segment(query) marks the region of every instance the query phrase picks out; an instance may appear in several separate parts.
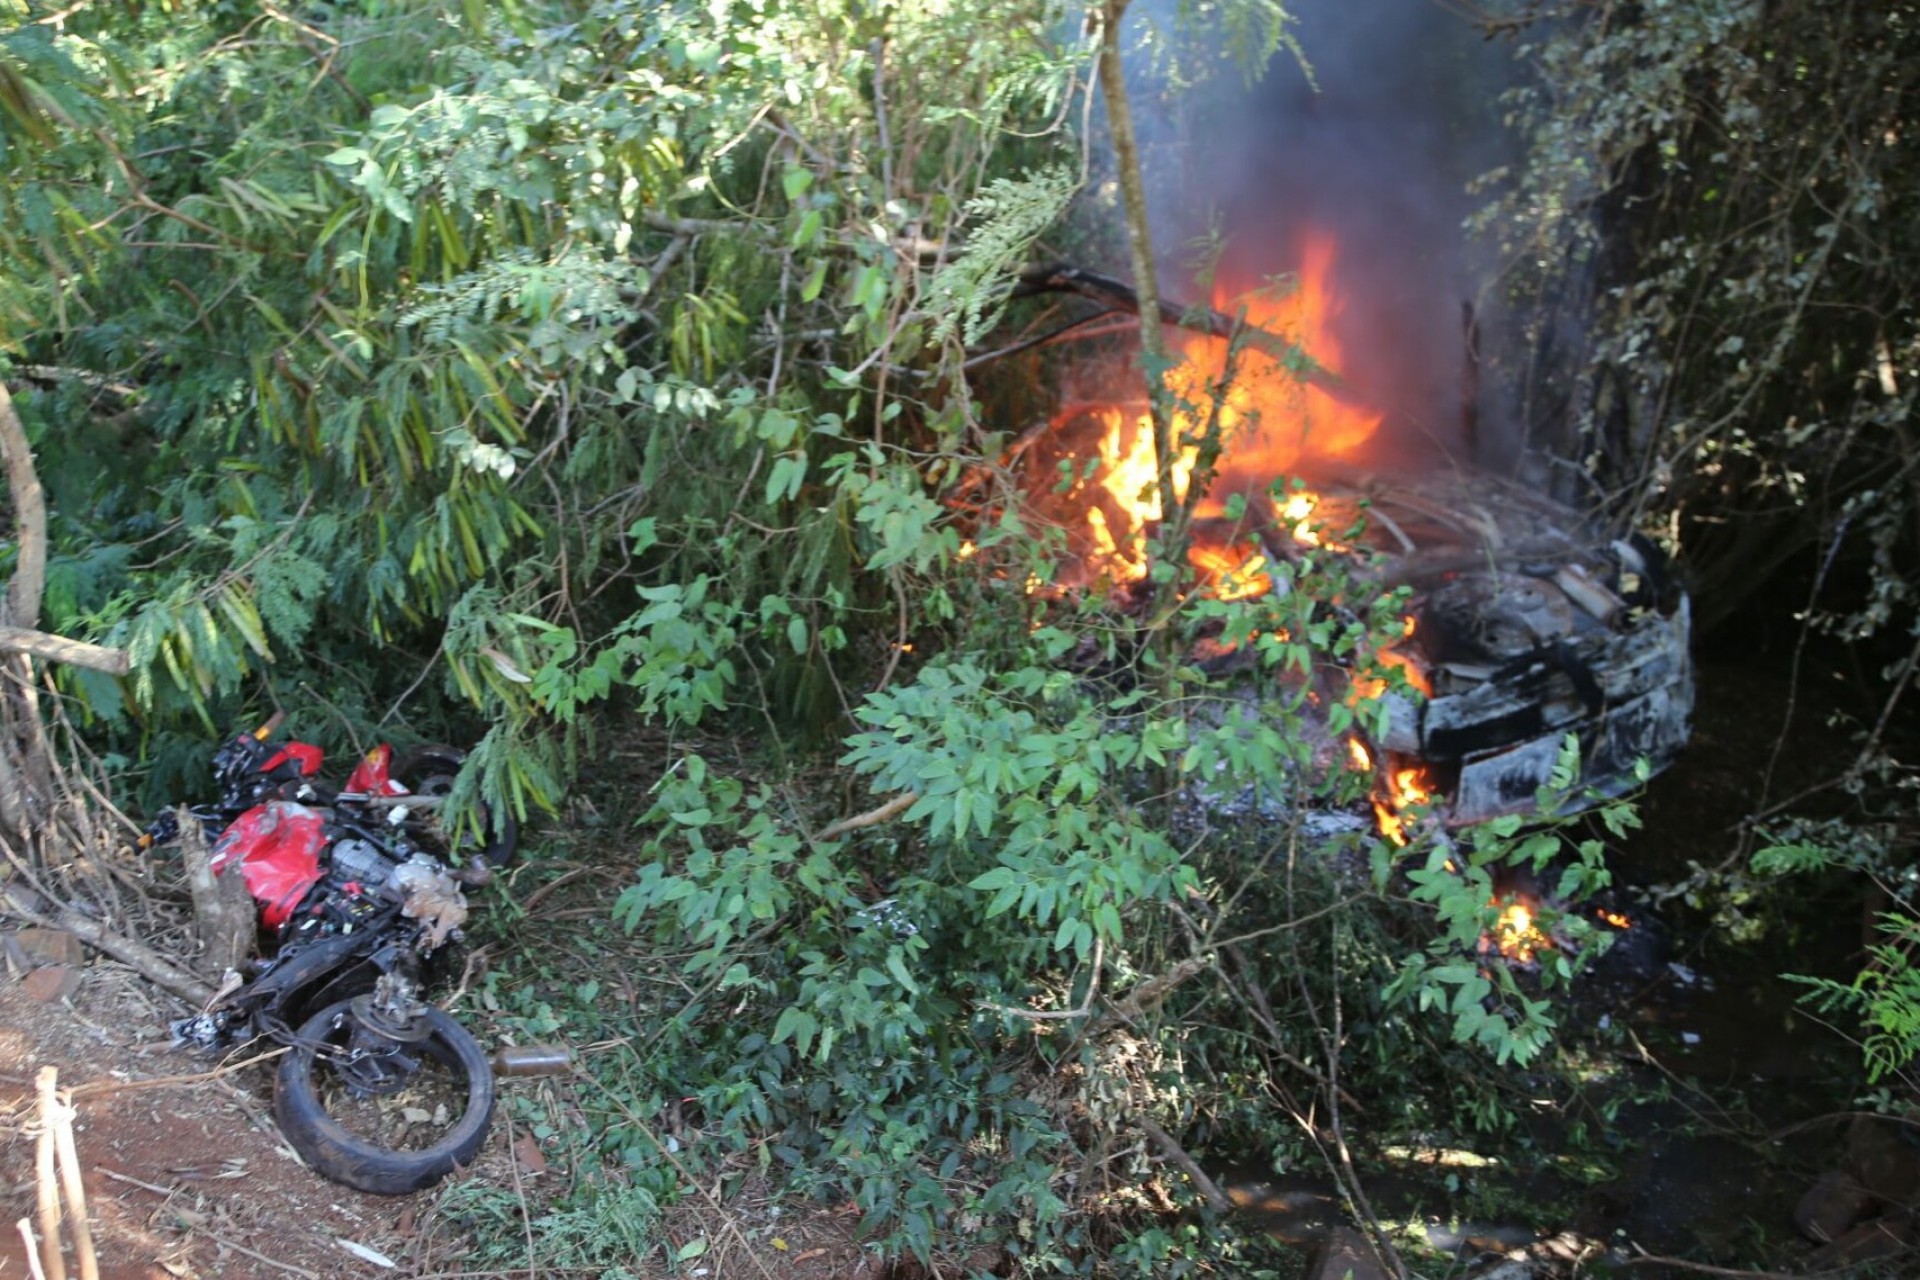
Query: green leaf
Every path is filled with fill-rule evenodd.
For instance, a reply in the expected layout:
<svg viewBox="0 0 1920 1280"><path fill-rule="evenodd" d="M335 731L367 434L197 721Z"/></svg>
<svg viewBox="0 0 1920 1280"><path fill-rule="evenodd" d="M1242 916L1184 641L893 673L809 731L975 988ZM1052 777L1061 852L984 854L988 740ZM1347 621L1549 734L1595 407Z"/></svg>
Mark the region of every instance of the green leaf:
<svg viewBox="0 0 1920 1280"><path fill-rule="evenodd" d="M821 258L814 260L801 290L802 301L812 303L820 296L827 276L828 266L826 259Z"/></svg>

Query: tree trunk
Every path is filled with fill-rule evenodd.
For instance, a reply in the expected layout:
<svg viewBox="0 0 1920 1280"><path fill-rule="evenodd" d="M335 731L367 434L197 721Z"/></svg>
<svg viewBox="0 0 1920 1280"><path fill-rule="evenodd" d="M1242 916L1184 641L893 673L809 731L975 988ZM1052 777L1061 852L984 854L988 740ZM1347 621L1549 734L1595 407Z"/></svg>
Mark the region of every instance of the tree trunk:
<svg viewBox="0 0 1920 1280"><path fill-rule="evenodd" d="M183 867L194 906L195 931L202 948L197 966L203 975L218 983L228 971L239 971L253 949L256 924L255 907L235 866L222 875L215 872L210 863L210 851L200 822L184 806L177 811Z"/></svg>
<svg viewBox="0 0 1920 1280"><path fill-rule="evenodd" d="M33 656L74 663L114 674L125 674L128 665L126 653L45 633L37 629L44 588L47 553L47 513L44 493L34 466L31 449L7 387L0 382L0 461L4 462L12 508L12 535L18 549L14 573L0 602L0 836L16 848L44 858L49 834L62 825L55 821L63 793L42 716Z"/></svg>

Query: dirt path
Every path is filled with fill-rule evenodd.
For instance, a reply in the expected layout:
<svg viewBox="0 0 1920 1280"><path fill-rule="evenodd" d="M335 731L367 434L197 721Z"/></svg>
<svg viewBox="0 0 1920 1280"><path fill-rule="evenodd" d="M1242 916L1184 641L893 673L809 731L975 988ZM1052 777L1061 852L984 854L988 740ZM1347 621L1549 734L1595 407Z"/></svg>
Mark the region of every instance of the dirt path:
<svg viewBox="0 0 1920 1280"><path fill-rule="evenodd" d="M0 982L0 1246L0 1280L29 1275L17 1219L34 1215L36 1142L28 1130L36 1074L43 1066L57 1067L61 1086L74 1088L75 1130L103 1280L187 1280L198 1277L361 1277L396 1273L357 1257L339 1242L353 1242L390 1258L405 1252L420 1197L373 1198L324 1182L306 1168L280 1138L267 1109L271 1066L234 1066L212 1079L187 1079L218 1065L168 1046L167 1020L174 1012L131 972L104 961L84 968L70 1003L38 1003L19 984Z"/></svg>

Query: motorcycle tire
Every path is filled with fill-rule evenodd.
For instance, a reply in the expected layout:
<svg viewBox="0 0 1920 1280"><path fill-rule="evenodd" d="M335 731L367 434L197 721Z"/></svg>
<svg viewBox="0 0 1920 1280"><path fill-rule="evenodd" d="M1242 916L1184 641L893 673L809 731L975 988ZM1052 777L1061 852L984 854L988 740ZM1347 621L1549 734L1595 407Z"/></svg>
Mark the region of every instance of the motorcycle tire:
<svg viewBox="0 0 1920 1280"><path fill-rule="evenodd" d="M487 1135L495 1100L495 1084L488 1056L472 1035L447 1013L430 1006L425 1015L432 1029L420 1046L443 1066L464 1080L467 1108L429 1145L416 1149L397 1149L369 1140L349 1130L332 1114L324 1097L332 1068L316 1051L316 1046L339 1038L352 1001L343 999L315 1013L299 1030L296 1041L282 1059L276 1079L273 1115L287 1141L313 1169L329 1180L374 1195L400 1195L428 1188L476 1157Z"/></svg>
<svg viewBox="0 0 1920 1280"><path fill-rule="evenodd" d="M396 760L391 769L391 776L415 794L437 796L446 794L467 754L458 748L441 744L428 744L407 752ZM462 860L482 863L497 871L510 867L517 853L518 826L511 812L501 812L496 823L490 807L482 805L480 817L483 827L489 834L488 842L475 850L465 846L450 850Z"/></svg>

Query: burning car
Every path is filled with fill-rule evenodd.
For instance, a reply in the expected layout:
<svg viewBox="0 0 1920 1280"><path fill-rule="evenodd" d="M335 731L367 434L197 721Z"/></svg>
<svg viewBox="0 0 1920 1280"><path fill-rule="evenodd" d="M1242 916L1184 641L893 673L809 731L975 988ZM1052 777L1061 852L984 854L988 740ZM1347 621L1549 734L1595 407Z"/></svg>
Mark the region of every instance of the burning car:
<svg viewBox="0 0 1920 1280"><path fill-rule="evenodd" d="M1397 810L1418 800L1452 824L1531 810L1570 732L1581 741L1583 789L1615 795L1671 761L1687 740L1692 701L1688 602L1658 549L1640 537L1613 538L1589 518L1511 479L1442 462L1412 468L1380 440L1386 417L1340 379L1329 239L1309 239L1295 288L1237 298L1240 317L1162 309L1188 331L1167 384L1176 393L1175 434L1189 445L1173 470L1176 490L1184 490L1198 461L1194 442L1212 427L1223 444L1210 486L1196 507L1190 556L1200 590L1231 599L1272 590L1285 565L1310 547L1352 555L1357 573L1384 589L1407 588L1406 636L1389 654L1422 697L1390 695L1386 732L1351 744L1356 759L1376 772L1381 829L1398 840ZM1100 386L1140 385L1136 376L1098 378L1016 446L1009 463L1028 520L1059 529L1068 553L1050 591L1106 591L1121 604L1148 576L1147 547L1160 519L1151 417L1139 396L1108 398ZM1056 267L1029 277L1095 297L1116 310L1114 282Z"/></svg>

